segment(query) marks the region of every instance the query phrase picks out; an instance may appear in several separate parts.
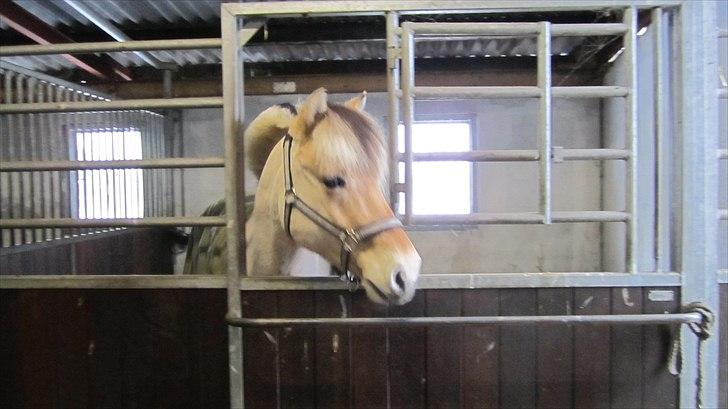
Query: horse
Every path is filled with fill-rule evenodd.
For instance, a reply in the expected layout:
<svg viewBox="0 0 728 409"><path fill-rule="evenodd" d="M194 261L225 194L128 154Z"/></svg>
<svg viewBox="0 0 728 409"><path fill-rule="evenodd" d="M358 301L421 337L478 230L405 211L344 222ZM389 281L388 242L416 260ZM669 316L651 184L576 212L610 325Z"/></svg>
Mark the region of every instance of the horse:
<svg viewBox="0 0 728 409"><path fill-rule="evenodd" d="M421 268L421 258L388 204L384 192L387 164L383 132L377 122L365 112L366 91L342 104L330 103L324 87L309 94L300 105L280 104L267 108L254 119L243 133L248 166L259 180L255 196L246 201L246 266L248 275L259 276L282 275L296 250L302 247L322 256L354 284L363 288L371 301L381 304L400 305L412 300ZM225 274L227 266L226 227L194 227L190 235L184 274ZM224 200L211 205L202 215L210 216L225 214Z"/></svg>

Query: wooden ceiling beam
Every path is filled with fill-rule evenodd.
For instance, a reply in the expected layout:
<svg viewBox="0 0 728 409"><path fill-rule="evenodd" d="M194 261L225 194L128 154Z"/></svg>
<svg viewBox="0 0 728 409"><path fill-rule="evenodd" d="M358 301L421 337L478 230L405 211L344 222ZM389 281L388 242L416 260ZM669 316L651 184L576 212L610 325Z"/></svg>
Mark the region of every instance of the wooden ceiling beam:
<svg viewBox="0 0 728 409"><path fill-rule="evenodd" d="M74 40L30 13L10 0L0 0L0 15L6 24L19 33L40 44L53 44L75 42ZM106 54L100 57L90 56L80 56L68 54L62 54L62 56L81 69L96 77L109 81L120 79L126 81L131 81L132 77L129 69L123 66Z"/></svg>

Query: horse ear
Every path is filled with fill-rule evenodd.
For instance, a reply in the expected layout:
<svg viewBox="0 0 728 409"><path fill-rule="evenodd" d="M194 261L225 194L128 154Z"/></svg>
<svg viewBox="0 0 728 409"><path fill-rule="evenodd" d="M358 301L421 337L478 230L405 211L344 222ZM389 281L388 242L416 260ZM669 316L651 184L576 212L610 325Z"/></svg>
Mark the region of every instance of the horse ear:
<svg viewBox="0 0 728 409"><path fill-rule="evenodd" d="M356 110L363 110L366 104L367 92L363 91L362 93L345 102L344 105L349 108Z"/></svg>
<svg viewBox="0 0 728 409"><path fill-rule="evenodd" d="M311 93L304 101L298 110L298 114L291 125L292 136L307 136L316 123L328 112L327 97L327 92L325 88L319 88Z"/></svg>

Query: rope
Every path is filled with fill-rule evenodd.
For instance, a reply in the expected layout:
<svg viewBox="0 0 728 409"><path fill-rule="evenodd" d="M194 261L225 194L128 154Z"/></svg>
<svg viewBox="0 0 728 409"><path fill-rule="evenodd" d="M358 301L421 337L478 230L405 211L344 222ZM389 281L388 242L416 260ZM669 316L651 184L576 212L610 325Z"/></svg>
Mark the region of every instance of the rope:
<svg viewBox="0 0 728 409"><path fill-rule="evenodd" d="M703 409L704 391L704 387L703 383L704 375L703 357L704 343L711 336L715 320L715 316L712 310L706 305L700 302L693 302L682 307L682 312L687 313L696 313L700 314L702 318L700 322L694 323L687 323L688 328L695 334L698 339L697 364L698 372L696 380L696 408ZM669 367L672 374L676 375L680 374L682 367L682 345L680 331L678 326L674 339L673 346L670 356L670 360Z"/></svg>

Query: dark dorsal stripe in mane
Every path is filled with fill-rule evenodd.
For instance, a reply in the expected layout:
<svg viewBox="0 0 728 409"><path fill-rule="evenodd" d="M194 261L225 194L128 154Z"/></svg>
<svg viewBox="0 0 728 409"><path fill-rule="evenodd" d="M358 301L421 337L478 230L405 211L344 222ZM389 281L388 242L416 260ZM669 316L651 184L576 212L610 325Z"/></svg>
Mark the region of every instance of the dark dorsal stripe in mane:
<svg viewBox="0 0 728 409"><path fill-rule="evenodd" d="M329 111L335 114L352 129L353 133L357 137L368 157L373 163L377 163L382 160L383 150L383 144L381 132L375 121L368 116L360 111L336 104L328 104Z"/></svg>
<svg viewBox="0 0 728 409"><path fill-rule="evenodd" d="M282 108L287 109L291 114L296 115L297 115L297 110L295 106L289 103L281 103L276 106L278 106Z"/></svg>

